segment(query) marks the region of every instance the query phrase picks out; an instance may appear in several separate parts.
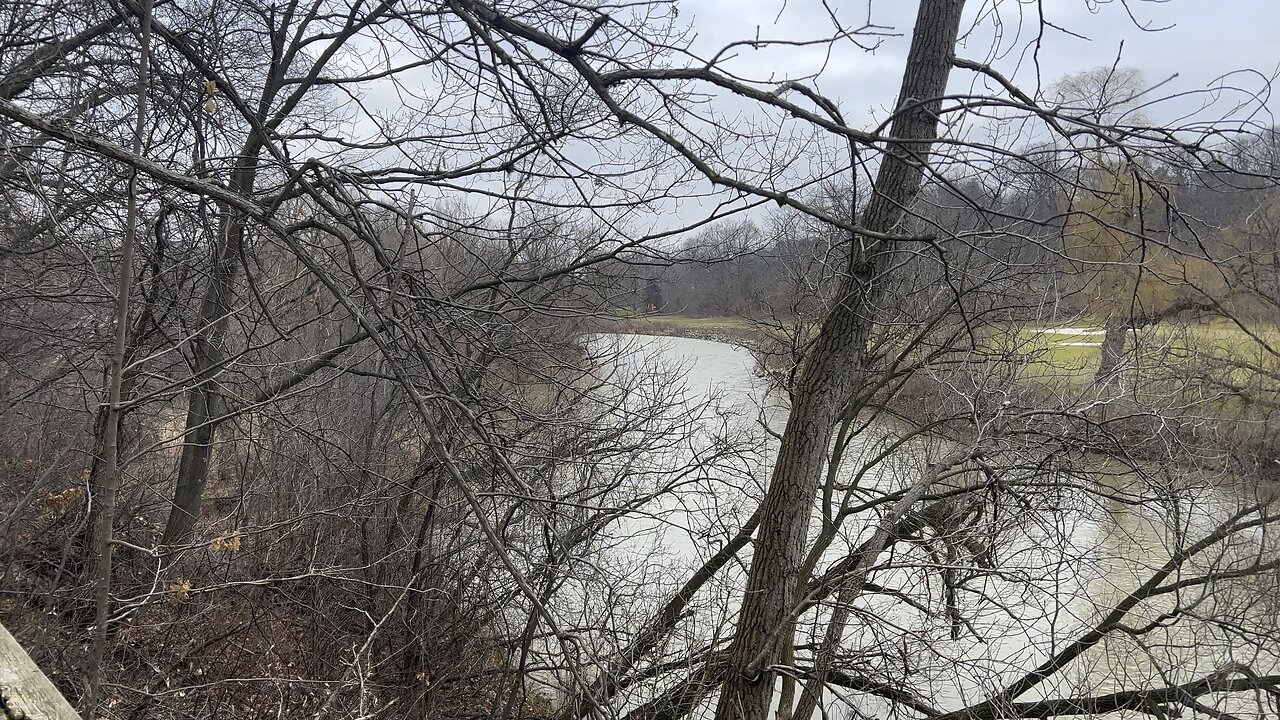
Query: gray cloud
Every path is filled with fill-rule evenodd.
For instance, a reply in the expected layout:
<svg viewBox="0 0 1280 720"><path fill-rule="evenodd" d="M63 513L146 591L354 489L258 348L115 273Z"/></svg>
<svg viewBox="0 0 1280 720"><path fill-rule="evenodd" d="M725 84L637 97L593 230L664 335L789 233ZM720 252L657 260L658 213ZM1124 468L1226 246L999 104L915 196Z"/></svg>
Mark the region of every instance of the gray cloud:
<svg viewBox="0 0 1280 720"><path fill-rule="evenodd" d="M1280 66L1280 56L1273 39L1280 31L1280 5L1273 0L1169 0L1165 2L1061 0L987 2L970 2L970 25L960 51L970 58L989 62L1030 90L1046 89L1064 74L1115 63L1140 70L1150 84L1160 84L1155 96L1182 96L1151 110L1152 119L1170 121L1193 112L1205 118L1232 114L1246 93L1263 93ZM877 49L867 52L847 41L837 43L829 54L824 47L740 48L730 66L737 71L765 81L819 74L815 84L839 102L850 119L878 117L893 102L917 4L913 2L859 0L839 6L831 2L845 28L859 27L869 18L887 34L864 42L880 41ZM831 33L834 26L819 3L773 0L686 0L679 5L697 33L696 50L707 56L730 41L748 38L799 40ZM1203 92L1224 84L1240 90L1215 97ZM970 78L957 74L958 91ZM1269 99L1264 104L1274 111L1277 101ZM1258 121L1270 125L1269 114Z"/></svg>

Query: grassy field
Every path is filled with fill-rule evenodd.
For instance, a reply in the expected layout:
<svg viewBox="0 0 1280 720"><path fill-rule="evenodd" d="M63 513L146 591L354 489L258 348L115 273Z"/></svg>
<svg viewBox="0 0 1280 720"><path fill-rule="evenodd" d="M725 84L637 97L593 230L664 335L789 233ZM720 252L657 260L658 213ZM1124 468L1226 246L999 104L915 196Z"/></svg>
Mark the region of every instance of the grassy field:
<svg viewBox="0 0 1280 720"><path fill-rule="evenodd" d="M1062 376L1091 376L1097 366L1103 330L1091 328L1070 328L1066 329L1032 326L1022 326L1012 333L994 334L990 337L991 345L988 349L1011 358L1032 362L1050 374ZM631 331L642 333L648 331L654 334L677 335L687 332L692 336L701 336L709 333L722 332L738 334L750 332L754 329L748 320L738 317L696 317L668 314L626 318L625 323Z"/></svg>
<svg viewBox="0 0 1280 720"><path fill-rule="evenodd" d="M1194 324L1167 324L1143 328L1131 335L1129 350L1137 343L1138 356L1129 362L1148 367L1162 366L1173 369L1211 359L1219 365L1235 362L1274 367L1276 359L1266 346L1280 350L1280 329L1270 327L1254 329L1255 338L1233 323ZM1089 381L1098 367L1104 332L1103 328L1086 326L1066 327L1025 325L1009 331L993 333L988 339L991 350L1011 360L1028 363L1030 375L1044 379L1057 378L1072 381ZM1233 381L1247 380L1251 373L1237 371L1230 373Z"/></svg>
<svg viewBox="0 0 1280 720"><path fill-rule="evenodd" d="M1087 408L1100 401L1102 418L1112 418L1107 430L1134 438L1134 456L1162 457L1170 441L1176 441L1181 452L1213 454L1225 444L1250 448L1247 452L1269 452L1271 413L1280 406L1280 326L1261 327L1250 333L1225 322L1208 323L1171 323L1143 328L1131 335L1118 374L1101 384L1095 383L1105 329L1080 323L1065 326L1027 323L983 326L974 347L958 347L940 357L938 368L954 368L965 383L973 372L978 382L1007 388L1033 408L1036 403ZM764 338L761 328L742 318L658 315L618 320L618 331L713 340L754 347ZM933 413L948 406L931 393L944 385L930 385L933 373L918 373L918 382L905 395L904 411L925 422L939 418Z"/></svg>
<svg viewBox="0 0 1280 720"><path fill-rule="evenodd" d="M994 351L1009 351L1012 357L1027 360L1052 375L1079 376L1091 374L1097 367L1100 355L1100 348L1104 333L1101 329L1080 327L1074 328L1060 328L1029 326L1022 326L1008 336L995 335L992 339Z"/></svg>
<svg viewBox="0 0 1280 720"><path fill-rule="evenodd" d="M1026 324L993 331L985 338L986 350L1007 361L1026 365L1023 375L1028 379L1043 381L1064 381L1077 384L1090 382L1100 362L1100 349L1105 333L1101 327L1082 324L1063 326ZM1139 350L1138 362L1149 367L1160 365L1171 367L1198 362L1208 357L1229 361L1241 361L1274 367L1276 360L1263 343L1280 352L1280 327L1272 326L1255 328L1256 339L1231 322L1218 321L1207 323L1174 323L1144 328L1134 334ZM672 314L625 318L624 323L630 332L733 340L747 337L756 331L748 320L738 317L694 317ZM1232 372L1232 381L1239 382L1247 379L1251 373Z"/></svg>

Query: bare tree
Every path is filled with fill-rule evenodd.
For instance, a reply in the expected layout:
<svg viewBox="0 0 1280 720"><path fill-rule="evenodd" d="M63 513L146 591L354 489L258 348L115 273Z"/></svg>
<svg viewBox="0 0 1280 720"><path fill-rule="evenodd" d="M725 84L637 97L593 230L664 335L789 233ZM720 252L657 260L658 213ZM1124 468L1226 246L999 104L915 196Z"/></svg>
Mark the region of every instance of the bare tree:
<svg viewBox="0 0 1280 720"><path fill-rule="evenodd" d="M1172 188L1249 181L1265 191L1272 172L1215 122L1162 126L1127 109L1149 93L1131 73L1095 70L1044 93L960 52L964 1L921 0L893 110L873 129L857 128L811 78L751 78L734 68L735 50L792 47L795 41L754 37L699 56L673 4L316 1L120 2L114 5L26 2L3 10L13 30L0 36L4 258L5 412L12 421L4 572L22 606L3 610L64 689L93 713L122 716L302 715L676 718L710 710L722 718L807 718L827 711L937 718L1052 717L1116 712L1234 714L1275 710L1280 624L1261 602L1278 562L1256 443L1210 453L1270 417L1235 411L1229 398L1275 403L1270 363L1196 354L1158 323L1195 304L1228 318L1268 351L1266 214L1207 244ZM692 289L664 282L714 283L719 305L753 304L768 331L757 354L775 392L753 409L682 391L679 369L589 329L621 308L659 309ZM1053 325L1085 313L1121 330L1102 346L1102 369L1062 371ZM824 5L831 29L804 43L848 54L874 46L884 27L850 26ZM675 209L710 184L716 205L693 219ZM667 562L666 532L695 539L695 553ZM1230 244L1249 247L1229 273L1207 272ZM1111 686L1086 667L1130 661ZM1069 272L1074 261L1096 271L1092 285ZM97 569L90 603L83 560Z"/></svg>

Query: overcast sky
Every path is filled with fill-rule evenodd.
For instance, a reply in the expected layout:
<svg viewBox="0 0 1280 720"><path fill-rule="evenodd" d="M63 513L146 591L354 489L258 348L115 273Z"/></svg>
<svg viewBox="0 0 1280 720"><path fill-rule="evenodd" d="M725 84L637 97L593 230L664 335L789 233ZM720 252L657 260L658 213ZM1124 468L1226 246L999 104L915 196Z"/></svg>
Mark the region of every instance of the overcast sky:
<svg viewBox="0 0 1280 720"><path fill-rule="evenodd" d="M1150 85L1179 76L1159 89L1159 96L1208 88L1224 81L1253 92L1262 90L1280 67L1280 0L1103 0L1000 0L969 0L967 11L967 34L960 51L967 58L989 62L1032 89L1038 76L1047 87L1064 74L1118 62L1141 71ZM827 64L817 84L828 95L838 99L848 119L881 115L895 96L918 2L904 0L828 0L847 27L861 26L868 18L897 36L884 37L879 48L868 53L846 42L829 58L817 50L786 49L756 52L744 49L734 67L758 77L806 74ZM800 38L831 31L819 2L810 0L680 0L681 19L689 17L698 36L694 47L705 53L728 41L758 35L762 38ZM1152 119L1166 122L1202 106L1209 98L1203 95L1174 102L1152 112ZM1075 37L1049 27L1044 31L1036 62L1041 10L1046 21L1084 37ZM1219 118L1232 107L1221 101L1213 108ZM954 73L959 84L970 82L973 75ZM1270 111L1280 111L1280 103L1268 101ZM1164 29L1156 32L1138 26ZM1260 74L1241 74L1248 69Z"/></svg>
<svg viewBox="0 0 1280 720"><path fill-rule="evenodd" d="M1163 126L1230 117L1247 120L1252 129L1274 126L1280 99L1250 97L1262 93L1280 70L1280 0L969 0L958 53L966 58L991 64L1030 93L1046 91L1063 75L1114 64L1139 70L1149 85L1158 85L1151 97L1177 96L1173 101L1142 109L1146 118ZM866 51L849 41L798 46L738 47L726 68L746 78L768 84L818 74L810 84L838 103L848 124L867 128L886 118L897 94L918 0L688 0L678 0L678 23L686 23L694 35L691 49L705 60L728 43L750 39L809 40L831 36L834 27L823 5L835 12L846 29L873 23L881 36L861 38L875 49ZM848 158L844 144L832 135L769 147L779 119L752 128L760 134L735 149L732 139L701 137L729 161L747 180L788 192L804 187ZM635 222L660 230L701 219L727 195L697 179L668 202L656 203L654 215ZM737 127L752 125L760 106L698 83L698 91L715 94L714 115ZM565 147L564 152L578 163L606 174L615 170L594 147ZM981 79L972 72L952 72L952 91L964 92ZM615 179L623 185L669 182L640 172L639 176ZM1020 130L1001 141L1011 147L1028 144L1035 138ZM389 89L381 98L390 107L404 101L398 93ZM780 164L757 154L772 152L792 158ZM982 95L1005 95L1000 89L977 87ZM689 176L688 168L677 162L671 173ZM686 58L668 58L673 65L698 64ZM430 80L426 77L422 97L430 97ZM1224 84L1236 88L1228 92L1210 92ZM975 130L970 127L947 129L954 134ZM1003 130L979 127L978 132Z"/></svg>
<svg viewBox="0 0 1280 720"><path fill-rule="evenodd" d="M1147 120L1169 127L1210 124L1253 131L1275 125L1280 99L1270 97L1268 86L1280 71L1280 0L968 0L958 55L994 66L1028 92L1049 94L1054 82L1066 75L1103 66L1117 65L1141 71L1147 86L1156 86L1145 100L1172 98L1141 109ZM870 52L846 40L833 46L738 48L728 68L742 77L763 82L778 82L819 73L810 84L837 102L848 124L870 128L887 116L897 92L918 4L917 0L825 0L847 30L872 22L884 35ZM794 40L830 36L833 27L820 0L678 0L679 18L694 30L693 51L707 59L729 42L752 38ZM724 196L715 192L702 198L687 197L675 203L674 221L698 218ZM720 94L717 114L744 119L759 112L750 102ZM803 163L781 174L763 170L765 178L776 178L779 189L804 181ZM953 72L951 92L964 93L981 80L972 72ZM1034 139L1020 131L1005 143L1024 144ZM976 93L1005 95L994 87L976 87ZM1218 122L1232 117L1248 125Z"/></svg>

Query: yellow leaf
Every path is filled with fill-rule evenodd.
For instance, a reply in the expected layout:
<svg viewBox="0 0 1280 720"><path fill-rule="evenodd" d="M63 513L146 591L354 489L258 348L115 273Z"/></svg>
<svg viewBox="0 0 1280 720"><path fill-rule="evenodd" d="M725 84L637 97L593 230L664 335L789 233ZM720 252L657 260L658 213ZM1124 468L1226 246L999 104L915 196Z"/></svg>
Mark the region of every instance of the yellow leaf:
<svg viewBox="0 0 1280 720"><path fill-rule="evenodd" d="M240 550L242 534L237 530L216 539L210 543L210 548L215 551L235 552Z"/></svg>
<svg viewBox="0 0 1280 720"><path fill-rule="evenodd" d="M175 606L181 605L189 599L192 584L190 580L185 578L174 581L169 588L169 594L167 601L170 605Z"/></svg>

